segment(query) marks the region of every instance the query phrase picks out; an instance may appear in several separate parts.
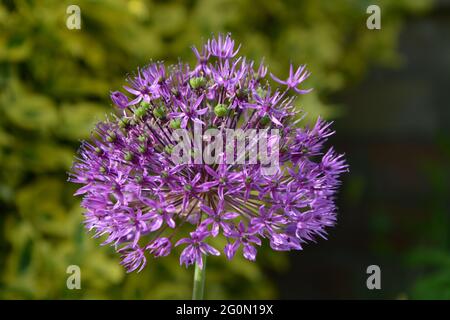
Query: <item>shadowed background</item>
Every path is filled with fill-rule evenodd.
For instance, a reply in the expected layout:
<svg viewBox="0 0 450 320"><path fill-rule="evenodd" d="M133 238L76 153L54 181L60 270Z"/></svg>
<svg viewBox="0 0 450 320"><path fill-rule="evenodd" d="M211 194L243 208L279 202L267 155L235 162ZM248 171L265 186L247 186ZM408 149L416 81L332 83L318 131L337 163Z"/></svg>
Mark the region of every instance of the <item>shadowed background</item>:
<svg viewBox="0 0 450 320"><path fill-rule="evenodd" d="M223 257L208 259L206 298L425 298L450 299L450 240L449 201L450 115L448 110L450 73L450 4L446 1L416 0L393 0L377 1L349 0L259 1L257 6L252 0L154 1L89 0L71 2L61 1L5 0L0 6L0 299L73 299L112 298L119 299L190 298L193 271L179 266L177 255L151 261L143 273L126 275L111 248L99 246L100 241L92 240L81 225L82 215L78 199L72 196L76 186L65 181L80 140L88 138L93 125L112 110L108 92L121 88L127 74L153 59L174 63L179 57L192 62L194 58L188 47L198 45L213 33L230 32L242 46L241 53L258 61L263 55L273 74L286 76L289 63L306 64L312 73L306 84L315 90L297 101L298 106L308 112L307 122L321 115L335 121L336 136L329 141L346 154L351 170L345 177L338 201L339 207L338 225L330 231L329 240L307 245L302 252L283 253L260 250L256 264L237 257L230 263ZM382 274L382 290L370 291L366 288L366 267L372 264L380 265ZM68 30L66 9L71 3L81 7L82 30ZM382 30L368 30L366 9L372 3L381 7ZM70 264L81 267L81 290L68 290L66 269Z"/></svg>

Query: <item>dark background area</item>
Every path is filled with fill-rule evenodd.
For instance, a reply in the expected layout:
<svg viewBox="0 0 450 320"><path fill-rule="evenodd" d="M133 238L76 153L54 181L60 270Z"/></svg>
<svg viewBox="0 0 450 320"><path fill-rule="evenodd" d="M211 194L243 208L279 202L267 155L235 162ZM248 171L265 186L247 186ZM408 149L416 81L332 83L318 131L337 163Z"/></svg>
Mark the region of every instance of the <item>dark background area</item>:
<svg viewBox="0 0 450 320"><path fill-rule="evenodd" d="M347 89L330 99L344 106L344 115L335 120L335 128L338 133L332 141L336 143L339 150L345 150L352 171L344 179L344 189L339 199L340 214L337 228L330 233L329 241L320 241L320 247L306 247L302 255L290 254L291 270L278 278L282 298L407 298L410 290L416 294L426 296L421 287L414 288L414 279L418 278L433 290L442 291L448 299L450 292L449 279L438 281L428 273L441 269L437 265L417 266L414 262L415 248L432 251L435 246L448 253L450 242L449 190L450 111L450 6L443 2L426 16L406 20L399 41L399 50L404 59L402 65L394 69L372 68L362 82ZM373 264L381 267L382 290L366 290L366 268ZM300 275L305 275L310 280L306 281Z"/></svg>
<svg viewBox="0 0 450 320"><path fill-rule="evenodd" d="M65 181L81 139L87 139L94 125L112 111L109 92L120 89L127 74L153 60L164 60L169 64L181 60L194 62L190 47L220 32L230 32L242 47L240 53L258 61L263 57L273 73L282 78L287 75L289 63L306 64L312 75L304 84L315 89L298 100L298 107L308 112L305 122L315 121L318 115L334 121L335 134L328 144L345 153L351 170L344 177L338 200L338 225L330 230L328 239L305 245L302 252L282 253L273 251L267 246L259 251L257 263L250 263L239 256L229 263L223 256L208 260L206 299L331 298L450 299L450 208L449 204L450 158L450 2L427 0L259 0L202 0L176 1L125 0L73 1L3 0L0 6L0 299L185 299L191 296L193 269L180 268L177 254L154 261L141 274L126 274L110 248L103 247L84 230L79 199L73 197L75 186ZM80 5L82 30L66 29L67 7L72 4ZM82 290L67 290L68 265L79 265L82 273ZM377 3L381 10L381 30L367 30L367 6ZM381 290L368 290L366 269L370 264L381 267Z"/></svg>

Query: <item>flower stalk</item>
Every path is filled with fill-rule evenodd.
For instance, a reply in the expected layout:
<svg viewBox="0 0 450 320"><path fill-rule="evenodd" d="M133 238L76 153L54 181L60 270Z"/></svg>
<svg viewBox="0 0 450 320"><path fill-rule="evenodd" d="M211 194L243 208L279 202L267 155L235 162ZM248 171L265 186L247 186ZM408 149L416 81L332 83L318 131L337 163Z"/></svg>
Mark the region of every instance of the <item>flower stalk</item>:
<svg viewBox="0 0 450 320"><path fill-rule="evenodd" d="M197 263L195 263L194 278L193 289L192 300L203 300L204 298L204 288L205 284L206 268L206 256L204 256L203 259L203 265L202 269L201 266Z"/></svg>

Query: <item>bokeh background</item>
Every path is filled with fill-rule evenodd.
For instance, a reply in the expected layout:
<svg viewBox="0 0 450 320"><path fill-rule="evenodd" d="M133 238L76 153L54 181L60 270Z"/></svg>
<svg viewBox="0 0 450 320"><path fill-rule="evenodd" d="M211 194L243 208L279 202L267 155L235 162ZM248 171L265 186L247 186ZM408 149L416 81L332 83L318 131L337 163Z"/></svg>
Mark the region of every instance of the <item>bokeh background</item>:
<svg viewBox="0 0 450 320"><path fill-rule="evenodd" d="M126 74L154 59L175 62L180 57L194 61L189 46L199 44L213 33L230 32L242 45L242 53L258 61L262 56L276 75L286 75L289 62L308 65L313 74L307 84L316 90L298 100L298 106L308 111L307 121L321 115L334 121L337 134L331 141L339 151L346 153L352 171L345 176L339 200L338 226L330 231L329 240L306 246L303 252L285 253L261 251L255 264L239 258L227 263L223 257L208 260L206 296L211 298L335 298L450 299L450 207L449 203L450 159L450 2L434 0L283 0L236 0L145 1L141 0L1 0L0 5L0 299L169 299L190 297L193 270L180 267L175 255L154 261L140 274L126 275L110 248L102 247L83 230L79 199L72 197L75 187L65 181L80 139L87 139L93 125L111 111L109 92L122 87ZM82 30L66 29L66 7L76 3L81 8ZM367 290L366 267L373 264L380 265L382 290ZM366 7L375 3L381 7L381 30L368 30ZM82 290L68 290L66 267L80 265Z"/></svg>

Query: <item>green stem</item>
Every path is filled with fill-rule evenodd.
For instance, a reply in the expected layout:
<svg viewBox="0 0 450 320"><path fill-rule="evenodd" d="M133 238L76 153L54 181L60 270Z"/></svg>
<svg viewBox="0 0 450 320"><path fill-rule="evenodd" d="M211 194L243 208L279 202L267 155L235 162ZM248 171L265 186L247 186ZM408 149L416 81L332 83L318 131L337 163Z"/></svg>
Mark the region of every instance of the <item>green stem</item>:
<svg viewBox="0 0 450 320"><path fill-rule="evenodd" d="M193 291L192 300L203 300L204 292L205 279L206 267L206 255L203 255L203 268L201 269L196 262L196 265L195 263L194 278Z"/></svg>

